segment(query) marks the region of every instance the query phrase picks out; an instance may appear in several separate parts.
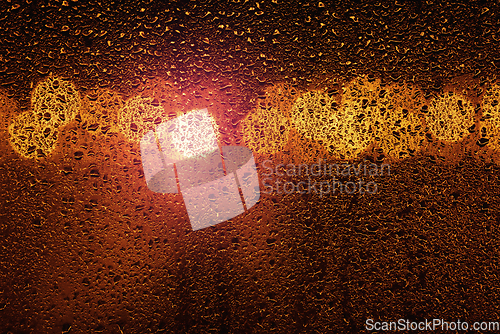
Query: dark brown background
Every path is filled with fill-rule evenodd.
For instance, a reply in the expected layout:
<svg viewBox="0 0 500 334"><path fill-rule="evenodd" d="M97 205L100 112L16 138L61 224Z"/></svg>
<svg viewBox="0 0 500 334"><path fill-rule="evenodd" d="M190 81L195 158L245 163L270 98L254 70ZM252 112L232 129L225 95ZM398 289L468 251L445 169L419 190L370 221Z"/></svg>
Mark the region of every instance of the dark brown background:
<svg viewBox="0 0 500 334"><path fill-rule="evenodd" d="M51 73L72 80L83 96L88 89L107 88L120 92L125 98L135 96L157 77L171 81L178 91L190 92L203 85L233 107L223 128L238 141L232 125L251 111L259 94L271 83L288 82L303 90L334 78L344 81L363 73L386 81L414 81L428 97L450 84L469 88L469 98L477 103L486 87L496 80L499 63L499 5L486 1L468 2L408 1L332 4L315 2L172 2L168 5L145 2L32 1L3 2L0 17L0 85L16 107L4 107L0 137L0 332L5 333L157 333L334 333L363 331L366 318L381 320L440 318L447 320L498 321L500 304L498 270L499 168L488 160L488 148L469 143L467 148L449 147L444 155L422 154L392 164L392 176L381 179L377 196L336 195L320 198L316 195L265 196L251 212L206 230L191 232L181 197L156 194L147 190L134 146L122 138L95 135L78 127L76 144L45 159L25 160L12 151L5 128L11 118L30 107L30 93L34 85ZM286 159L286 154L278 157L257 156L258 163L267 158ZM82 159L75 160L76 151L85 151ZM376 159L376 152L368 152L366 157Z"/></svg>

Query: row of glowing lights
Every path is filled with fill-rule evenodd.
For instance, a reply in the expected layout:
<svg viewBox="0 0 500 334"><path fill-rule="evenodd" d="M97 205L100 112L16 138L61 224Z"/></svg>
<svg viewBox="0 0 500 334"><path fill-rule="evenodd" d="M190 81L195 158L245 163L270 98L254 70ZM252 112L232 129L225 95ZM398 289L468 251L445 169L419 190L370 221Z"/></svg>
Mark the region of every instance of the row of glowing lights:
<svg viewBox="0 0 500 334"><path fill-rule="evenodd" d="M341 96L333 96L324 91L311 91L300 94L290 94L290 88L279 84L268 89L264 101L241 122L245 144L257 153L270 154L282 151L290 139L290 132L293 128L309 139L320 143L333 154L340 158L351 159L356 157L377 138L379 146L388 154L397 157L400 151L417 151L421 145L427 129L437 139L447 142L458 142L469 134L468 129L477 122L474 105L460 93L445 93L427 102L417 87L395 84L382 87L379 80L370 80L360 77L344 86ZM52 153L57 141L57 128L68 124L83 107L78 92L72 83L51 76L37 85L32 95L32 108L14 119L9 126L10 141L15 150L23 156L30 158L36 157L31 147L36 146L47 154ZM118 131L136 143L149 129L143 119L163 113L163 107L151 105L152 98L138 96L125 101L118 114ZM483 117L478 126L489 135L491 147L496 148L500 134L499 86L495 85L487 89L483 97L482 108ZM206 140L203 129L192 127L181 137L176 137L176 149L186 157L195 156ZM133 119L139 128L134 131L129 127ZM420 117L418 112L427 107L424 117ZM216 123L211 118L211 123L218 134ZM190 140L189 144L185 143L186 137ZM53 115L42 118L48 113Z"/></svg>
<svg viewBox="0 0 500 334"><path fill-rule="evenodd" d="M459 142L468 136L472 136L469 129L475 125L481 136L489 139L489 147L498 150L500 138L500 86L495 85L486 90L481 105L482 114L476 115L477 108L460 92L447 92L428 100L424 98L424 94L415 86L396 84L382 86L380 80L370 80L361 76L344 86L341 96L331 96L326 90L305 92L298 97L290 96L289 89L283 86L276 86L268 91L265 99L256 111L243 122L244 134L247 143L256 151L269 154L279 152L290 146L294 147L297 137L292 136L291 129L295 130L310 140L322 144L325 149L338 158L353 159L374 143L388 155L394 158L400 158L400 152L417 152L423 147L427 133L431 134L433 138L445 143ZM262 142L262 131L269 140ZM262 120L267 120L263 128Z"/></svg>

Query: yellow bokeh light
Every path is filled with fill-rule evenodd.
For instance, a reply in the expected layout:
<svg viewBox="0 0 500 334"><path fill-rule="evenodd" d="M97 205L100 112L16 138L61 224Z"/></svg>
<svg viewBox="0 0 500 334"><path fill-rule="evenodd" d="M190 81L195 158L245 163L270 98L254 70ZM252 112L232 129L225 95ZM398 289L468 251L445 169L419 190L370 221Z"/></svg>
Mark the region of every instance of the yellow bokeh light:
<svg viewBox="0 0 500 334"><path fill-rule="evenodd" d="M79 111L81 106L80 97L78 92L72 83L51 75L50 77L38 84L33 91L31 101L32 109L21 114L14 118L8 129L11 144L15 151L24 157L29 158L43 157L48 155L55 149L58 139L59 127L66 125L74 118Z"/></svg>
<svg viewBox="0 0 500 334"><path fill-rule="evenodd" d="M437 139L450 142L459 141L469 134L468 130L474 123L474 108L473 104L460 94L452 92L446 92L434 98L429 104L428 113L426 116L426 122L429 129Z"/></svg>
<svg viewBox="0 0 500 334"><path fill-rule="evenodd" d="M370 145L374 136L374 126L379 117L380 107L388 105L388 101L380 96L381 91L380 80L369 80L364 77L359 77L347 84L342 95L341 103L338 103L338 98L330 95L325 92L306 92L295 101L290 114L292 121L297 130L310 139L322 142L325 147L338 158L349 159L355 158Z"/></svg>
<svg viewBox="0 0 500 334"><path fill-rule="evenodd" d="M37 85L32 94L32 109L33 113L37 114L38 118L42 118L45 120L44 124L55 128L66 124L74 118L80 108L80 97L78 92L73 84L57 77L51 76Z"/></svg>
<svg viewBox="0 0 500 334"><path fill-rule="evenodd" d="M260 96L256 110L251 112L247 116L242 122L243 138L246 146L250 148L255 152L261 154L274 154L282 151L287 144L291 126L288 114L296 97L296 90L288 85L281 84L277 84L267 88L267 90Z"/></svg>

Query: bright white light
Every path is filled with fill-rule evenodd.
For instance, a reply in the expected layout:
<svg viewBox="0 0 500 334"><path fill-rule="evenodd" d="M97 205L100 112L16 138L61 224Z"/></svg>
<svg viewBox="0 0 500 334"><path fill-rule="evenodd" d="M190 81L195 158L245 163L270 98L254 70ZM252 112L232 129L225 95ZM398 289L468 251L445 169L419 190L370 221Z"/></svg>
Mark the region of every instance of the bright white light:
<svg viewBox="0 0 500 334"><path fill-rule="evenodd" d="M164 153L166 159L173 162L185 159L204 156L218 149L216 130L217 126L214 120L209 114L207 109L202 109L189 112L170 121L160 124L156 129L156 134L161 148Z"/></svg>
<svg viewBox="0 0 500 334"><path fill-rule="evenodd" d="M181 191L193 230L197 230L212 226L237 216L256 204L260 197L260 190L256 166L251 150L243 147L233 146L222 146L219 150L217 136L217 125L206 109L193 111L164 123L158 125L156 129L145 134L141 140L141 154L146 182L150 190L161 193L176 193Z"/></svg>

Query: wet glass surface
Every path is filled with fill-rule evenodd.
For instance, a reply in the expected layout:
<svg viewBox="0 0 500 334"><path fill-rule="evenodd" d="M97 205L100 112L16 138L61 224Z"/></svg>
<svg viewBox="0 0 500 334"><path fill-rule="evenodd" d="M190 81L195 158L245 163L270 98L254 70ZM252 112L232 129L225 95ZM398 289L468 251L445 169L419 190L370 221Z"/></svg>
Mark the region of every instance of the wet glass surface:
<svg viewBox="0 0 500 334"><path fill-rule="evenodd" d="M500 117L498 74L498 4L489 2L390 1L334 4L323 2L264 1L203 2L101 1L12 1L0 4L0 333L356 333L366 331L366 320L386 321L435 319L498 322L499 211ZM206 188L182 193L179 166L167 170L161 157L162 134L174 138L189 166L209 166L200 173L181 179ZM243 147L240 161L194 161L197 144L208 142L224 156L225 147ZM217 145L203 128L204 119L185 115L206 108L215 131ZM196 228L190 220L190 209L211 218ZM186 116L185 129L169 128Z"/></svg>

